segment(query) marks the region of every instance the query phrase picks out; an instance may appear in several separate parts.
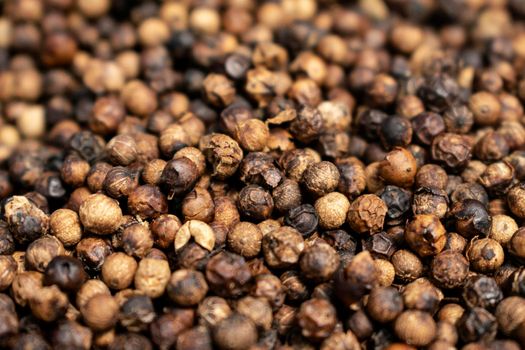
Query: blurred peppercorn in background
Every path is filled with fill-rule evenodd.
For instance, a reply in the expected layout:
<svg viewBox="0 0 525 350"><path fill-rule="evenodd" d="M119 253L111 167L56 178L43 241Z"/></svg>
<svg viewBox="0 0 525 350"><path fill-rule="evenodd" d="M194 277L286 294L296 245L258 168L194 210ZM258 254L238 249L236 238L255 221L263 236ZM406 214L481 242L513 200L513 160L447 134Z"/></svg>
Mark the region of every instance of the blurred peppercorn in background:
<svg viewBox="0 0 525 350"><path fill-rule="evenodd" d="M522 0L356 0L345 2L329 0L4 0L0 8L0 349L175 349L179 350L402 349L525 349L525 151L525 7Z"/></svg>

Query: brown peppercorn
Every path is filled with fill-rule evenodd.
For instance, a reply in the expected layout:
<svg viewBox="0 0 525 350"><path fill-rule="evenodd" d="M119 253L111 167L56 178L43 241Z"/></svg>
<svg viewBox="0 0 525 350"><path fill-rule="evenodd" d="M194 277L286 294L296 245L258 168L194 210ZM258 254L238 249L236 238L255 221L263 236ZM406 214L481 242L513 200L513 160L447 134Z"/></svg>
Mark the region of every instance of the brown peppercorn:
<svg viewBox="0 0 525 350"><path fill-rule="evenodd" d="M175 344L179 335L181 335L183 331L188 329L193 325L195 316L195 311L190 309L174 309L161 315L152 322L150 327L151 339L159 348L168 348Z"/></svg>
<svg viewBox="0 0 525 350"><path fill-rule="evenodd" d="M120 165L125 166L135 161L138 155L137 145L134 138L131 135L124 134L114 136L106 145L106 153L108 158L110 162L116 165Z"/></svg>
<svg viewBox="0 0 525 350"><path fill-rule="evenodd" d="M88 237L80 240L75 249L77 256L84 266L89 269L94 271L98 271L102 266L107 256L111 254L111 247L109 243L105 240L101 238L95 237Z"/></svg>
<svg viewBox="0 0 525 350"><path fill-rule="evenodd" d="M335 162L338 168L340 173L340 180L338 186L338 190L344 194L350 197L354 197L362 193L365 189L367 185L367 177L365 173L365 169L364 165L361 161L354 157L348 157L350 158L339 159Z"/></svg>
<svg viewBox="0 0 525 350"><path fill-rule="evenodd" d="M191 141L189 136L185 130L183 126L178 123L174 123L169 125L164 129L161 132L158 139L158 143L160 151L166 156L172 156L176 152L181 149L189 145L190 145Z"/></svg>
<svg viewBox="0 0 525 350"><path fill-rule="evenodd" d="M134 277L134 282L135 288L139 291L152 298L158 298L163 294L170 278L170 270L168 262L166 260L147 258L145 258L140 261Z"/></svg>
<svg viewBox="0 0 525 350"><path fill-rule="evenodd" d="M273 189L272 193L275 209L281 212L286 212L289 210L299 206L302 201L302 196L299 184L295 181L290 179L284 179L278 186Z"/></svg>
<svg viewBox="0 0 525 350"><path fill-rule="evenodd" d="M49 219L46 214L28 199L24 196L13 196L7 200L4 206L4 216L9 226L9 229L13 235L14 239L21 244L26 244L34 240L47 232L49 225Z"/></svg>
<svg viewBox="0 0 525 350"><path fill-rule="evenodd" d="M378 285L382 287L387 287L392 285L394 281L395 277L395 270L393 264L387 260L381 259L374 259L374 263L377 276Z"/></svg>
<svg viewBox="0 0 525 350"><path fill-rule="evenodd" d="M359 309L353 313L349 318L347 322L348 328L357 336L359 340L368 339L372 334L374 330L373 327L374 327L373 322L368 316L362 309Z"/></svg>
<svg viewBox="0 0 525 350"><path fill-rule="evenodd" d="M239 194L238 203L240 213L248 218L255 220L263 220L269 218L273 210L274 204L271 195L262 187L255 185L248 185L241 190Z"/></svg>
<svg viewBox="0 0 525 350"><path fill-rule="evenodd" d="M360 196L351 203L348 212L347 220L351 228L355 231L362 234L367 233L373 233L381 231L383 227L385 217L388 209L384 201L376 195L372 194L366 194Z"/></svg>
<svg viewBox="0 0 525 350"><path fill-rule="evenodd" d="M315 209L312 205L308 204L304 204L289 210L284 219L284 224L292 227L300 232L305 237L309 236L315 232L317 228L318 224L318 217L317 213Z"/></svg>
<svg viewBox="0 0 525 350"><path fill-rule="evenodd" d="M192 306L200 303L205 296L208 290L208 286L203 274L201 272L187 269L181 269L174 272L170 278L166 289L170 299L179 305L184 306Z"/></svg>
<svg viewBox="0 0 525 350"><path fill-rule="evenodd" d="M162 186L168 193L168 199L170 200L187 192L192 189L199 177L197 168L193 162L187 158L184 157L170 160L166 165L163 170L159 181Z"/></svg>
<svg viewBox="0 0 525 350"><path fill-rule="evenodd" d="M305 169L302 179L302 182L308 192L316 196L320 197L334 191L337 187L339 182L340 176L338 169L333 163L326 161L322 161L311 165Z"/></svg>
<svg viewBox="0 0 525 350"><path fill-rule="evenodd" d="M240 295L248 287L248 283L252 277L250 270L244 259L240 256L235 254L223 251L211 258L206 265L205 276L211 290L218 295L223 296L234 297Z"/></svg>
<svg viewBox="0 0 525 350"><path fill-rule="evenodd" d="M3 291L9 288L15 277L16 276L18 267L17 263L13 257L5 255L0 255L0 271L3 271L0 275L0 291Z"/></svg>
<svg viewBox="0 0 525 350"><path fill-rule="evenodd" d="M83 159L79 157L75 156L68 156L64 161L60 170L61 175L61 179L67 184L73 187L79 187L83 185L89 172L90 168L89 163Z"/></svg>
<svg viewBox="0 0 525 350"><path fill-rule="evenodd" d="M143 258L152 248L154 243L152 234L148 226L140 223L138 224L133 224L125 228L122 233L122 247L127 254L139 258Z"/></svg>
<svg viewBox="0 0 525 350"><path fill-rule="evenodd" d="M246 258L254 257L258 255L261 249L263 234L257 225L249 222L239 222L228 232L227 239L227 243L230 250Z"/></svg>
<svg viewBox="0 0 525 350"><path fill-rule="evenodd" d="M471 147L464 136L457 134L449 133L445 133L435 137L432 143L431 150L432 158L436 161L451 169L461 169L468 163L471 157Z"/></svg>
<svg viewBox="0 0 525 350"><path fill-rule="evenodd" d="M82 229L79 217L77 213L72 210L68 209L58 209L52 213L49 219L50 233L60 240L64 246L72 246L78 243L82 236Z"/></svg>
<svg viewBox="0 0 525 350"><path fill-rule="evenodd" d="M102 190L103 188L104 181L106 177L108 172L113 168L109 163L103 162L96 162L90 169L87 175L86 182L87 185L92 192L96 192Z"/></svg>
<svg viewBox="0 0 525 350"><path fill-rule="evenodd" d="M114 233L120 225L122 218L122 211L117 201L102 194L92 194L81 205L79 211L79 216L83 226L87 230L94 233L102 235Z"/></svg>
<svg viewBox="0 0 525 350"><path fill-rule="evenodd" d="M402 340L409 344L416 346L426 346L433 340L437 332L437 327L435 322L429 313L417 310L408 310L404 312L396 319L394 327L396 335Z"/></svg>
<svg viewBox="0 0 525 350"><path fill-rule="evenodd" d="M76 295L76 304L77 308L81 308L94 296L98 294L111 295L111 293L106 284L100 280L88 279L82 286L79 290Z"/></svg>
<svg viewBox="0 0 525 350"><path fill-rule="evenodd" d="M284 304L285 295L282 284L279 278L271 274L261 274L256 276L255 275L255 280L250 294L256 297L261 298L265 298L275 310L280 307Z"/></svg>
<svg viewBox="0 0 525 350"><path fill-rule="evenodd" d="M512 213L521 219L525 218L525 184L521 183L508 190L507 194L507 203Z"/></svg>
<svg viewBox="0 0 525 350"><path fill-rule="evenodd" d="M176 350L209 350L213 349L213 346L210 331L206 327L202 326L197 326L184 331L176 338Z"/></svg>
<svg viewBox="0 0 525 350"><path fill-rule="evenodd" d="M317 341L321 340L330 336L336 325L336 311L333 305L329 301L322 299L311 299L301 304L297 317L297 322L301 328L301 332L304 337Z"/></svg>
<svg viewBox="0 0 525 350"><path fill-rule="evenodd" d="M203 221L208 223L212 221L214 217L215 211L215 205L212 198L210 194L205 188L195 187L191 192L186 195L182 202L182 212L186 221L193 220L198 220Z"/></svg>
<svg viewBox="0 0 525 350"><path fill-rule="evenodd" d="M151 222L150 226L154 239L154 244L160 248L165 249L172 246L177 232L181 228L181 223L179 219L174 215L170 214L162 214Z"/></svg>
<svg viewBox="0 0 525 350"><path fill-rule="evenodd" d="M238 313L233 313L232 315L217 323L217 324L213 329L213 339L218 348L222 350L240 350L247 349L256 343L258 337L255 324L247 317Z"/></svg>
<svg viewBox="0 0 525 350"><path fill-rule="evenodd" d="M472 268L475 271L483 273L492 272L498 269L503 263L505 255L502 247L498 242L490 238L482 238L480 239L474 238L467 248L466 254Z"/></svg>
<svg viewBox="0 0 525 350"><path fill-rule="evenodd" d="M403 299L398 291L392 287L379 287L372 290L369 296L366 307L368 314L375 320L381 323L386 323L395 319L403 310Z"/></svg>
<svg viewBox="0 0 525 350"><path fill-rule="evenodd" d="M447 288L447 289L460 287L465 281L469 272L469 263L460 252L445 250L434 257L431 266L431 275L434 281L442 288Z"/></svg>
<svg viewBox="0 0 525 350"><path fill-rule="evenodd" d="M347 213L350 208L350 202L343 194L336 192L332 192L318 199L315 203L315 208L319 218L319 227L326 229L334 229L338 228L344 224L346 220Z"/></svg>
<svg viewBox="0 0 525 350"><path fill-rule="evenodd" d="M479 159L483 161L488 162L496 161L502 159L509 154L510 150L508 144L506 140L503 136L496 132L492 131L489 131L479 139L476 144L474 150L475 154Z"/></svg>
<svg viewBox="0 0 525 350"><path fill-rule="evenodd" d="M260 329L267 331L271 328L273 319L272 310L267 300L263 298L258 298L247 296L238 301L236 304L236 311L240 314L245 316L252 320L255 325Z"/></svg>
<svg viewBox="0 0 525 350"><path fill-rule="evenodd" d="M103 188L106 193L110 196L114 198L119 198L128 196L138 185L138 174L130 168L120 166L116 166L109 170L103 183Z"/></svg>
<svg viewBox="0 0 525 350"><path fill-rule="evenodd" d="M351 349L359 349L360 346L359 341L352 331L348 331L344 333L341 331L336 331L322 342L320 349L323 350L328 350Z"/></svg>
<svg viewBox="0 0 525 350"><path fill-rule="evenodd" d="M128 208L131 214L135 215L143 219L153 218L165 213L168 211L168 206L166 198L157 186L149 185L144 185L136 188L129 194L128 201Z"/></svg>
<svg viewBox="0 0 525 350"><path fill-rule="evenodd" d="M368 251L363 251L352 257L343 268L339 269L335 276L335 292L337 296L345 305L349 305L357 301L371 290L377 283L377 272L375 269L374 261L371 255Z"/></svg>
<svg viewBox="0 0 525 350"><path fill-rule="evenodd" d="M339 267L339 256L334 248L333 248L328 244L320 241L310 246L305 248L301 255L299 263L302 275L303 276L308 279L318 281L325 281L330 280Z"/></svg>
<svg viewBox="0 0 525 350"><path fill-rule="evenodd" d="M505 335L512 335L516 331L520 329L520 325L525 321L525 299L521 297L517 296L511 296L502 300L497 306L495 314L499 328Z"/></svg>
<svg viewBox="0 0 525 350"><path fill-rule="evenodd" d="M53 285L53 286L39 288L39 290L33 294L29 300L29 305L34 316L46 322L51 322L63 317L66 312L69 302L67 295L60 291L58 287Z"/></svg>
<svg viewBox="0 0 525 350"><path fill-rule="evenodd" d="M235 138L241 147L245 150L251 152L263 151L267 143L269 136L269 129L267 125L262 121L257 119L247 119L237 123L234 133Z"/></svg>
<svg viewBox="0 0 525 350"><path fill-rule="evenodd" d="M485 236L488 234L491 227L491 219L484 205L480 202L474 199L465 199L462 201L454 204L449 213L450 218L454 218L457 232L467 238L469 238L475 235L481 235Z"/></svg>
<svg viewBox="0 0 525 350"><path fill-rule="evenodd" d="M231 104L234 100L236 92L234 84L225 76L221 74L209 74L203 82L203 85L205 96L209 102L216 106L227 106Z"/></svg>
<svg viewBox="0 0 525 350"><path fill-rule="evenodd" d="M520 261L525 260L525 231L523 228L519 228L513 235L509 243L508 244L508 249L510 253L514 256Z"/></svg>
<svg viewBox="0 0 525 350"><path fill-rule="evenodd" d="M302 302L308 298L309 294L308 286L305 284L305 280L301 278L299 272L292 270L288 270L281 275L280 278L284 291L285 291L287 300L294 302Z"/></svg>
<svg viewBox="0 0 525 350"><path fill-rule="evenodd" d="M419 278L403 287L402 293L404 304L407 309L414 309L428 312L433 314L437 309L444 296L441 290L433 285L427 278Z"/></svg>
<svg viewBox="0 0 525 350"><path fill-rule="evenodd" d="M409 120L405 118L398 116L394 115L386 118L381 125L378 130L379 136L381 143L385 149L389 150L395 147L405 147L411 143L413 133L413 129Z"/></svg>
<svg viewBox="0 0 525 350"><path fill-rule="evenodd" d="M394 267L396 276L400 279L404 281L409 282L413 281L421 276L423 272L423 265L420 259L409 251L408 250L400 249L393 254L391 261Z"/></svg>
<svg viewBox="0 0 525 350"><path fill-rule="evenodd" d="M493 239L499 243L503 246L506 246L511 240L514 234L518 230L518 226L516 222L512 217L501 214L496 215L492 215L492 220L490 232L489 237Z"/></svg>
<svg viewBox="0 0 525 350"><path fill-rule="evenodd" d="M134 114L140 116L145 116L150 114L156 110L158 104L155 92L142 82L138 80L133 80L125 84L121 92L121 97L127 109Z"/></svg>
<svg viewBox="0 0 525 350"><path fill-rule="evenodd" d="M283 153L280 158L279 161L280 166L283 170L288 178L295 181L300 182L306 169L311 165L318 161L311 152L308 152L307 149L294 149Z"/></svg>
<svg viewBox="0 0 525 350"><path fill-rule="evenodd" d="M67 256L58 256L52 259L45 270L44 285L52 285L54 284L64 291L73 292L77 291L84 283L88 277L80 261L75 258Z"/></svg>
<svg viewBox="0 0 525 350"><path fill-rule="evenodd" d="M213 168L213 176L217 177L218 179L223 180L233 175L236 171L243 157L242 149L239 146L237 142L228 136L223 134L210 134L212 135L207 135L202 138L199 143L199 148L205 156L208 162L212 164Z"/></svg>
<svg viewBox="0 0 525 350"><path fill-rule="evenodd" d="M439 218L433 215L420 214L415 216L407 225L405 231L405 239L408 244L419 256L424 257L438 254L445 247L446 241L446 231L439 219Z"/></svg>
<svg viewBox="0 0 525 350"><path fill-rule="evenodd" d="M398 84L396 80L391 76L386 74L377 74L373 79L371 83L366 90L367 96L373 106L387 106L394 102L396 97L398 93Z"/></svg>
<svg viewBox="0 0 525 350"><path fill-rule="evenodd" d="M459 320L464 312L464 308L461 305L453 303L450 303L446 304L442 307L441 308L437 314L437 317L439 321L448 323L454 325L456 325L458 320Z"/></svg>
<svg viewBox="0 0 525 350"><path fill-rule="evenodd" d="M474 307L476 308L467 309L459 320L457 324L458 333L464 342L485 341L492 341L496 335L497 329L497 325L496 318L488 311L482 308Z"/></svg>
<svg viewBox="0 0 525 350"><path fill-rule="evenodd" d="M480 307L491 310L503 299L503 294L495 279L491 277L481 275L469 277L463 288L463 298L466 304L470 307Z"/></svg>
<svg viewBox="0 0 525 350"><path fill-rule="evenodd" d="M299 260L301 254L305 247L304 239L300 233L294 228L283 226L264 236L262 242L262 248L265 260L265 261L270 267L277 268L284 268L296 264Z"/></svg>
<svg viewBox="0 0 525 350"><path fill-rule="evenodd" d="M138 264L135 259L124 253L120 252L116 252L108 256L105 260L101 270L101 277L104 282L110 289L121 290L129 287L133 281Z"/></svg>
<svg viewBox="0 0 525 350"><path fill-rule="evenodd" d="M211 296L202 300L198 307L197 312L203 324L207 326L212 327L216 326L219 322L225 319L231 315L232 311L229 305L226 300L220 297Z"/></svg>
<svg viewBox="0 0 525 350"><path fill-rule="evenodd" d="M36 270L40 272L44 272L47 266L52 259L57 256L65 254L64 248L62 244L59 240L52 236L44 236L32 242L27 248L25 256L25 264L28 269L32 269Z"/></svg>
<svg viewBox="0 0 525 350"><path fill-rule="evenodd" d="M87 327L85 327L75 321L70 320L66 320L59 323L57 327L53 332L52 337L52 343L54 348L61 349L73 348L81 350L87 350L91 348L93 335L91 330Z"/></svg>
<svg viewBox="0 0 525 350"><path fill-rule="evenodd" d="M416 175L415 184L416 188L425 187L441 189L445 190L447 185L448 180L448 176L444 169L438 165L432 164L426 164L419 168Z"/></svg>
<svg viewBox="0 0 525 350"><path fill-rule="evenodd" d="M497 124L500 121L501 105L499 101L496 96L488 92L482 91L472 95L469 100L469 108L472 112L474 116L475 123L481 126L488 126Z"/></svg>
<svg viewBox="0 0 525 350"><path fill-rule="evenodd" d="M157 185L160 183L160 179L163 171L167 163L165 160L159 159L153 159L145 164L142 173L142 179L146 184L153 185Z"/></svg>
<svg viewBox="0 0 525 350"><path fill-rule="evenodd" d="M112 97L100 97L95 103L92 110L89 121L89 126L92 131L100 135L108 135L114 133L117 129L119 125L125 118L125 109L123 104L118 98Z"/></svg>
<svg viewBox="0 0 525 350"><path fill-rule="evenodd" d="M309 143L318 138L324 129L324 123L323 118L319 110L313 107L303 106L297 113L296 118L291 122L290 127L290 131L293 136L298 140L303 143Z"/></svg>
<svg viewBox="0 0 525 350"><path fill-rule="evenodd" d="M388 183L401 187L408 187L412 186L417 171L417 167L415 159L409 151L400 147L396 147L386 155L384 160L380 162L379 169L379 175Z"/></svg>
<svg viewBox="0 0 525 350"><path fill-rule="evenodd" d="M92 329L96 331L101 331L109 329L117 323L119 307L115 300L111 295L101 294L97 294L90 298L83 307L80 308L82 316L86 324Z"/></svg>

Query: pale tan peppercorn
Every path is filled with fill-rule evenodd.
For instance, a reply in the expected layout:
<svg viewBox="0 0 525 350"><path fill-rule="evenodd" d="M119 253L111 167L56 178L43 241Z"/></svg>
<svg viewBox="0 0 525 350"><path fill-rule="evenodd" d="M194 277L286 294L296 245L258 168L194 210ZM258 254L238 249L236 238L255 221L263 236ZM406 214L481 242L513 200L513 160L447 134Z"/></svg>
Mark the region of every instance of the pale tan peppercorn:
<svg viewBox="0 0 525 350"><path fill-rule="evenodd" d="M68 209L58 209L52 213L49 220L50 230L51 234L61 241L63 245L67 247L75 245L81 240L83 232L79 216L75 211Z"/></svg>
<svg viewBox="0 0 525 350"><path fill-rule="evenodd" d="M134 279L135 288L152 298L158 298L163 294L170 277L170 269L167 261L158 259L144 258L139 263Z"/></svg>
<svg viewBox="0 0 525 350"><path fill-rule="evenodd" d="M121 290L130 286L133 281L138 264L133 257L121 252L117 252L108 256L102 266L101 273L102 279L106 285L112 289Z"/></svg>
<svg viewBox="0 0 525 350"><path fill-rule="evenodd" d="M102 235L113 233L120 225L122 218L122 211L117 201L103 194L92 194L80 205L79 213L80 219L85 229L91 232Z"/></svg>
<svg viewBox="0 0 525 350"><path fill-rule="evenodd" d="M315 208L318 215L319 222L319 226L325 229L334 229L338 228L344 224L346 220L347 214L350 208L350 202L345 195L338 192L332 192L318 199L315 203Z"/></svg>

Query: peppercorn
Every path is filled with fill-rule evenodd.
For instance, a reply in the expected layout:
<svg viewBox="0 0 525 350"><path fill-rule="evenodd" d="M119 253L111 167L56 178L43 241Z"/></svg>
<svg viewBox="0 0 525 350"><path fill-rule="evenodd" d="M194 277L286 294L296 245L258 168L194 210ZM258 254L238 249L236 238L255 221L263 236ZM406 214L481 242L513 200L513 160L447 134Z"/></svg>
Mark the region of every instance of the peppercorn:
<svg viewBox="0 0 525 350"><path fill-rule="evenodd" d="M407 282L413 281L421 276L423 272L423 266L421 260L417 256L413 254L408 250L400 249L393 254L391 261L394 267L396 276L400 279Z"/></svg>
<svg viewBox="0 0 525 350"><path fill-rule="evenodd" d="M64 161L60 170L61 174L61 178L65 183L74 187L78 187L82 186L89 172L90 168L89 163L83 159L79 157L75 156L68 156Z"/></svg>
<svg viewBox="0 0 525 350"><path fill-rule="evenodd" d="M122 213L121 209L116 201L102 194L93 194L86 199L81 205L79 211L79 217L85 229L94 233L103 235L112 233L120 226L120 222L122 218Z"/></svg>
<svg viewBox="0 0 525 350"><path fill-rule="evenodd" d="M301 191L299 185L296 181L289 179L284 179L278 186L274 188L272 192L272 196L274 203L275 209L281 212L286 212L292 209L297 207L301 205L302 200L302 196Z"/></svg>
<svg viewBox="0 0 525 350"><path fill-rule="evenodd" d="M469 100L469 107L473 114L475 123L482 126L493 125L498 123L500 119L501 105L497 98L492 94L488 92L482 91L472 95Z"/></svg>
<svg viewBox="0 0 525 350"><path fill-rule="evenodd" d="M180 227L175 236L174 245L176 251L183 247L188 243L191 238L193 238L197 244L206 249L211 251L215 245L215 235L212 228L207 224L201 221L197 220L190 220Z"/></svg>
<svg viewBox="0 0 525 350"><path fill-rule="evenodd" d="M102 294L98 294L91 297L80 309L83 319L90 328L97 331L102 331L110 328L115 325L118 319L118 313L119 307L116 301L111 295Z"/></svg>
<svg viewBox="0 0 525 350"><path fill-rule="evenodd" d="M316 209L312 205L308 204L304 204L290 209L284 218L284 222L285 224L294 228L300 232L304 236L308 236L315 232L317 228L319 220L318 215Z"/></svg>
<svg viewBox="0 0 525 350"><path fill-rule="evenodd" d="M480 272L489 272L497 270L503 263L504 257L504 253L503 249L499 243L493 239L487 238L477 239L472 239L468 248L467 249L467 256L473 270Z"/></svg>
<svg viewBox="0 0 525 350"><path fill-rule="evenodd" d="M128 208L131 214L136 215L142 219L156 217L167 212L168 208L167 199L157 186L151 185L144 185L135 188L128 196Z"/></svg>
<svg viewBox="0 0 525 350"><path fill-rule="evenodd" d="M87 278L87 275L82 266L81 262L76 258L65 256L58 256L52 259L47 266L45 271L44 284L47 285L51 285L55 284L63 290L76 292L80 288Z"/></svg>
<svg viewBox="0 0 525 350"><path fill-rule="evenodd" d="M228 232L227 241L229 248L234 252L246 258L249 258L257 256L261 249L261 245L263 234L257 225L247 222L239 222Z"/></svg>
<svg viewBox="0 0 525 350"><path fill-rule="evenodd" d="M107 286L112 289L121 290L129 287L133 281L134 276L138 265L134 258L131 257L126 254L120 252L116 252L108 256L105 260L101 270L101 275L102 279Z"/></svg>
<svg viewBox="0 0 525 350"><path fill-rule="evenodd" d="M404 286L402 293L404 304L407 309L414 309L428 312L433 314L437 309L444 296L441 290L433 285L427 278L419 278Z"/></svg>
<svg viewBox="0 0 525 350"><path fill-rule="evenodd" d="M172 246L175 236L177 232L181 227L181 223L179 219L174 215L170 214L162 214L151 222L150 227L154 240L154 244L159 247L165 249Z"/></svg>
<svg viewBox="0 0 525 350"><path fill-rule="evenodd" d="M56 285L47 287L43 287L33 294L29 300L29 305L34 316L41 320L48 322L54 321L64 316L69 302L66 294L60 291Z"/></svg>
<svg viewBox="0 0 525 350"><path fill-rule="evenodd" d="M228 296L235 296L239 295L248 287L248 283L252 277L248 266L242 257L232 253L222 252L212 257L207 263L205 273L206 279L211 290L219 295Z"/></svg>
<svg viewBox="0 0 525 350"><path fill-rule="evenodd" d="M408 150L399 147L396 147L386 155L384 160L380 162L379 169L379 175L388 183L401 187L410 187L413 183L417 170L417 166L414 158Z"/></svg>
<svg viewBox="0 0 525 350"><path fill-rule="evenodd" d="M329 280L339 267L339 257L336 251L328 243L319 242L305 248L300 257L299 265L303 276L308 279L319 281Z"/></svg>
<svg viewBox="0 0 525 350"><path fill-rule="evenodd" d="M247 317L261 330L267 331L271 328L273 319L272 310L269 303L266 299L262 298L256 298L248 296L241 299L237 302L236 309L238 313Z"/></svg>
<svg viewBox="0 0 525 350"><path fill-rule="evenodd" d="M463 288L463 298L469 307L480 307L488 309L493 309L503 298L502 291L496 283L495 279L487 276L471 276L466 282Z"/></svg>
<svg viewBox="0 0 525 350"><path fill-rule="evenodd" d="M367 302L366 309L371 318L381 323L386 323L395 319L403 310L403 299L398 291L392 287L379 287L372 289Z"/></svg>
<svg viewBox="0 0 525 350"><path fill-rule="evenodd" d="M422 214L420 215L416 215L413 220L409 222L405 230L405 239L409 246L421 256L423 257L437 254L444 248L446 241L446 232L438 217L431 215Z"/></svg>
<svg viewBox="0 0 525 350"><path fill-rule="evenodd" d="M261 187L256 185L248 185L241 190L239 194L238 205L241 213L248 218L256 220L263 220L269 218L273 210L274 204L273 199L269 193Z"/></svg>
<svg viewBox="0 0 525 350"><path fill-rule="evenodd" d="M0 277L0 291L3 291L9 288L14 279L17 272L18 265L14 258L10 256L2 255L0 258L0 266L2 269L2 274Z"/></svg>
<svg viewBox="0 0 525 350"><path fill-rule="evenodd" d="M482 308L476 307L465 311L459 320L457 326L460 337L464 342L470 342L482 340L483 341L489 341L494 339L497 331L497 325L496 318L488 311Z"/></svg>
<svg viewBox="0 0 525 350"><path fill-rule="evenodd" d="M93 332L88 328L83 326L75 321L70 320L66 320L59 323L57 327L53 332L52 337L52 343L54 348L62 349L71 348L81 349L86 350L91 348Z"/></svg>
<svg viewBox="0 0 525 350"><path fill-rule="evenodd" d="M213 329L213 340L219 349L226 349L237 350L246 349L255 344L258 338L255 324L247 317L238 313L233 313L232 315L217 323L217 324Z"/></svg>
<svg viewBox="0 0 525 350"><path fill-rule="evenodd" d="M170 271L168 262L160 259L144 258L139 263L134 278L134 282L135 288L139 291L152 298L158 298L163 294L170 278Z"/></svg>
<svg viewBox="0 0 525 350"><path fill-rule="evenodd" d="M343 225L346 220L347 213L351 204L343 194L336 192L332 192L318 199L315 203L315 209L319 217L319 226L325 229L335 229Z"/></svg>
<svg viewBox="0 0 525 350"><path fill-rule="evenodd" d="M386 214L388 209L384 201L378 196L371 194L366 194L360 196L351 203L348 212L347 220L352 229L360 233L368 233L366 232L374 233L382 230Z"/></svg>
<svg viewBox="0 0 525 350"><path fill-rule="evenodd" d="M48 265L50 261L57 256L65 254L65 249L59 240L52 236L44 236L33 241L27 248L25 256L25 265L30 269L36 270L40 272L44 272Z"/></svg>
<svg viewBox="0 0 525 350"><path fill-rule="evenodd" d="M327 194L333 191L337 187L340 176L338 169L333 163L324 161L308 166L303 174L302 183L306 187L307 191L319 197Z"/></svg>
<svg viewBox="0 0 525 350"><path fill-rule="evenodd" d="M15 240L21 244L26 244L34 240L43 234L47 233L49 223L49 219L47 215L25 197L21 196L13 196L4 203L4 215Z"/></svg>
<svg viewBox="0 0 525 350"><path fill-rule="evenodd" d="M75 249L77 257L83 264L87 269L97 271L101 268L107 256L111 254L111 247L108 242L101 238L93 237L88 237L80 240Z"/></svg>
<svg viewBox="0 0 525 350"><path fill-rule="evenodd" d="M434 338L436 336L437 328L436 324L429 313L416 310L408 310L400 314L394 325L396 335L402 340L410 344L417 346L427 346Z"/></svg>
<svg viewBox="0 0 525 350"><path fill-rule="evenodd" d="M360 299L364 295L368 293L377 283L377 273L375 269L374 260L368 251L364 251L357 254L340 269L338 271L335 276L335 292L337 297L344 303L349 305Z"/></svg>
<svg viewBox="0 0 525 350"><path fill-rule="evenodd" d="M163 314L151 322L150 330L152 341L161 348L168 348L174 344L182 333L193 325L195 316L195 311L190 309L173 309Z"/></svg>
<svg viewBox="0 0 525 350"><path fill-rule="evenodd" d="M282 268L294 265L299 261L300 255L305 247L304 239L299 231L291 227L283 226L264 236L262 242L262 249L265 261L270 267L277 268Z"/></svg>
<svg viewBox="0 0 525 350"><path fill-rule="evenodd" d="M336 311L332 304L328 301L323 299L311 299L303 303L302 303L297 316L297 322L301 328L301 332L304 337L314 340L321 340L328 337L331 334L335 327L336 321Z"/></svg>
<svg viewBox="0 0 525 350"><path fill-rule="evenodd" d="M431 275L435 282L442 288L456 288L462 285L467 277L469 272L469 263L461 253L449 250L445 250L434 257L431 266Z"/></svg>
<svg viewBox="0 0 525 350"><path fill-rule="evenodd" d="M170 298L176 303L182 306L189 306L198 304L205 296L208 290L208 287L203 274L197 271L181 269L173 273L170 278L167 287L167 292Z"/></svg>

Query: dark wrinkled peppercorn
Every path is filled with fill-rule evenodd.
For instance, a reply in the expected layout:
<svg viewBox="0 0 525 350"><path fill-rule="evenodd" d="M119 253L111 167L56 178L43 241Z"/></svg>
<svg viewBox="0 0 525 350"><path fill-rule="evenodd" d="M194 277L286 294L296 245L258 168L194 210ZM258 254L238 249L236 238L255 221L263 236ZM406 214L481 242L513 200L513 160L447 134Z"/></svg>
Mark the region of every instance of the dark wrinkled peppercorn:
<svg viewBox="0 0 525 350"><path fill-rule="evenodd" d="M309 204L305 204L294 208L289 210L284 219L285 224L294 228L298 231L304 236L308 236L313 233L317 229L318 221L318 215L314 207Z"/></svg>

